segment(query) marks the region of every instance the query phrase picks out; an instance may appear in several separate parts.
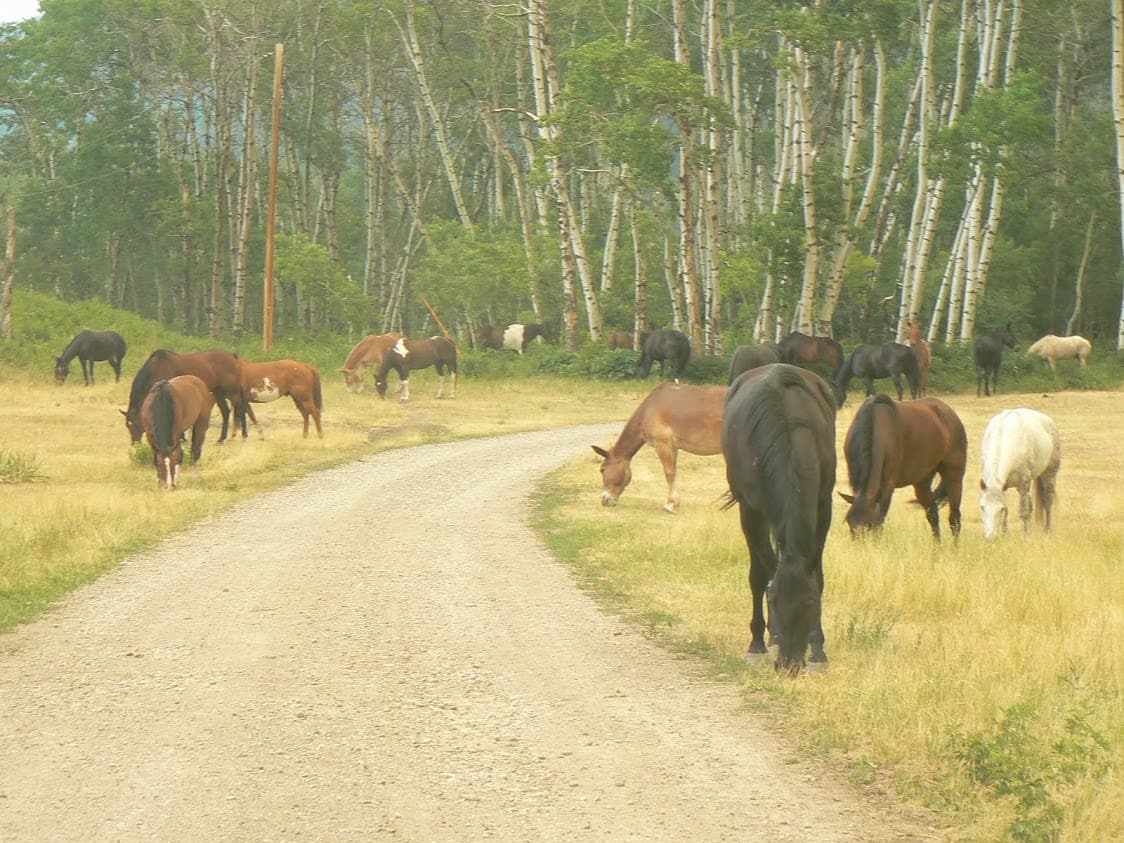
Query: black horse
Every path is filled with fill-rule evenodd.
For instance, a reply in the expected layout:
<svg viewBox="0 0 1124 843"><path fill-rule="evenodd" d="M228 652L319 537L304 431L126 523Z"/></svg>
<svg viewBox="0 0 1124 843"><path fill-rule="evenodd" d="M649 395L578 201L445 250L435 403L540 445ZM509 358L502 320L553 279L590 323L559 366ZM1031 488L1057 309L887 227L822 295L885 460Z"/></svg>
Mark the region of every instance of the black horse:
<svg viewBox="0 0 1124 843"><path fill-rule="evenodd" d="M1005 346L1017 351L1021 346L1014 335L1008 322L1005 327L991 334L983 334L976 339L973 349L973 358L977 373L977 397L980 397L981 389L989 397L996 388L998 372L1002 357L1002 351Z"/></svg>
<svg viewBox="0 0 1124 843"><path fill-rule="evenodd" d="M115 382L119 382L121 373L121 364L127 348L124 338L114 331L94 331L85 329L74 337L55 362L55 379L57 384L62 385L68 376L70 363L76 356L80 359L85 385L94 384L94 361L107 361L115 372Z"/></svg>
<svg viewBox="0 0 1124 843"><path fill-rule="evenodd" d="M867 397L874 394L873 380L889 377L893 380L899 401L903 399L902 373L907 377L912 398L918 398L919 382L919 369L916 354L910 346L898 343L888 343L881 345L860 345L851 355L835 376L833 386L837 403L841 407L846 397L846 391L852 376L865 380Z"/></svg>
<svg viewBox="0 0 1124 843"><path fill-rule="evenodd" d="M653 361L659 361L661 379L665 377L665 366L670 365L672 378L677 382L685 369L691 355L691 346L688 337L679 331L668 329L656 329L650 333L644 341L640 357L637 362L636 379L648 379Z"/></svg>
<svg viewBox="0 0 1124 843"><path fill-rule="evenodd" d="M728 383L732 384L737 377L744 372L768 364L782 362L782 357L780 348L776 343L767 342L755 345L743 345L736 348L732 356L729 370Z"/></svg>
<svg viewBox="0 0 1124 843"><path fill-rule="evenodd" d="M824 582L822 557L831 519L832 492L836 475L835 410L827 384L815 373L782 363L761 367L745 373L727 390L721 434L729 487L729 506L738 505L742 530L748 546L753 609L748 662L767 653L762 599L768 592L770 636L780 645L776 668L794 674L804 665L806 650L811 645L811 663L827 663L820 612Z"/></svg>

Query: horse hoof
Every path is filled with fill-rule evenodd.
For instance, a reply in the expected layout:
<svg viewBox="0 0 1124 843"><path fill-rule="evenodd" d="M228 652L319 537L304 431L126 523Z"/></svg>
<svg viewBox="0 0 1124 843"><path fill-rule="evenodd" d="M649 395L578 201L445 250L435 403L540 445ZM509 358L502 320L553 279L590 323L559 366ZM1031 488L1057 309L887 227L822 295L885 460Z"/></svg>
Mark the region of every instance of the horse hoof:
<svg viewBox="0 0 1124 843"><path fill-rule="evenodd" d="M747 652L745 659L745 663L750 666L757 667L771 663L769 653L761 653Z"/></svg>
<svg viewBox="0 0 1124 843"><path fill-rule="evenodd" d="M663 505L663 511L669 514L676 514L676 510L674 505L668 504Z"/></svg>
<svg viewBox="0 0 1124 843"><path fill-rule="evenodd" d="M828 662L824 661L819 662L808 662L805 667L806 671L811 674L822 674L827 672L828 666Z"/></svg>

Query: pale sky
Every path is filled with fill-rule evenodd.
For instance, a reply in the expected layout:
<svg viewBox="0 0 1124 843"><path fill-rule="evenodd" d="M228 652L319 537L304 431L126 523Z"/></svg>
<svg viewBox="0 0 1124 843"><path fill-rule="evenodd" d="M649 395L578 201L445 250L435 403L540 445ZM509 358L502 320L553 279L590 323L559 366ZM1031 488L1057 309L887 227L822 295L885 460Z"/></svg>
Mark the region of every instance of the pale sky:
<svg viewBox="0 0 1124 843"><path fill-rule="evenodd" d="M16 22L36 15L40 12L38 0L0 0L0 23Z"/></svg>

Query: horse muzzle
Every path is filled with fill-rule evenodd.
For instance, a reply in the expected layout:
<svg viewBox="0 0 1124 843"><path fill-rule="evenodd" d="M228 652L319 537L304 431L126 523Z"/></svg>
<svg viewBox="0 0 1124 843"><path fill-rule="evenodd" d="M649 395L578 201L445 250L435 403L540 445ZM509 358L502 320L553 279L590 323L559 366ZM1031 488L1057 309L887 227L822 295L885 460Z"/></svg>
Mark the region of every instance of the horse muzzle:
<svg viewBox="0 0 1124 843"><path fill-rule="evenodd" d="M602 491L601 496L601 502L603 506L616 506L618 502L616 497L606 491Z"/></svg>

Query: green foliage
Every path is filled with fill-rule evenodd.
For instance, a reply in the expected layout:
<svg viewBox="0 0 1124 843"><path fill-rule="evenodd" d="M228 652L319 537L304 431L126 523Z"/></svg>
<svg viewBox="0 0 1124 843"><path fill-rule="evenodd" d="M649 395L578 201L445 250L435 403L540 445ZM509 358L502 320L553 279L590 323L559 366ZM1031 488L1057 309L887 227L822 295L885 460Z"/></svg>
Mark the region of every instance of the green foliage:
<svg viewBox="0 0 1124 843"><path fill-rule="evenodd" d="M7 450L0 450L0 484L8 484L37 482L45 479L40 462L37 455Z"/></svg>

